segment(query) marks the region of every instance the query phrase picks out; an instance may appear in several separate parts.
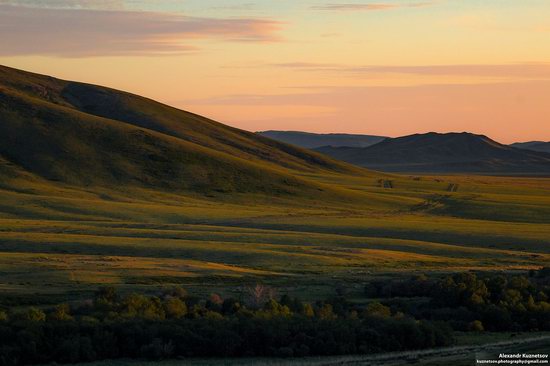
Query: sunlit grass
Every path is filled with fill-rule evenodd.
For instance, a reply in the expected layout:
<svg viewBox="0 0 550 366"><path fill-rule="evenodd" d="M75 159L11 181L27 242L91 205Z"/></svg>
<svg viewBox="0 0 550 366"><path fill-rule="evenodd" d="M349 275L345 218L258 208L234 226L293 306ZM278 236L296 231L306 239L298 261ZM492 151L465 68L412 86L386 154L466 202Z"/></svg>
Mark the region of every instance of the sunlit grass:
<svg viewBox="0 0 550 366"><path fill-rule="evenodd" d="M33 291L48 285L60 292L88 291L100 284L110 283L127 288L175 283L202 288L238 286L235 279L248 283L259 281L290 288L313 282L312 291L339 281L360 282L369 276L386 273L441 272L464 270L525 270L550 264L550 194L550 179L482 177L406 177L385 175L395 182L393 190L380 187L377 177L363 177L334 174L310 174L306 177L356 195L356 201L337 202L311 199L268 198L258 195L208 197L195 194L183 195L140 188L110 189L93 187L85 190L65 185L53 185L39 180L20 186L18 190L8 187L0 191L0 250L1 292ZM446 192L450 181L459 185L459 192Z"/></svg>

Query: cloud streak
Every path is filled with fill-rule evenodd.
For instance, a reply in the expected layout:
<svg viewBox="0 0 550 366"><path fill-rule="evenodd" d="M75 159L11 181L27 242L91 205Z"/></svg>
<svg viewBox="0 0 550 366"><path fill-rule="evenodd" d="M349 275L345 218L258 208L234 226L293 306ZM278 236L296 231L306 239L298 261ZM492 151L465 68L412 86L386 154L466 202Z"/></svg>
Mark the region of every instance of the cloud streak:
<svg viewBox="0 0 550 366"><path fill-rule="evenodd" d="M97 9L120 10L125 8L125 0L0 0L0 5L6 5L21 6L37 8L61 8L84 9Z"/></svg>
<svg viewBox="0 0 550 366"><path fill-rule="evenodd" d="M0 38L2 42L0 49L0 56L38 55L70 57L141 55L174 55L197 50L192 40L211 39L239 42L270 42L278 40L277 32L283 25L279 22L267 19L249 18L208 18L192 17L178 14L137 11L119 11L78 9L57 9L4 5L0 5Z"/></svg>
<svg viewBox="0 0 550 366"><path fill-rule="evenodd" d="M330 3L314 6L310 9L316 10L339 11L373 11L388 10L400 8L416 8L425 7L433 5L433 2L420 2L416 3L399 4L395 3L343 3L345 4Z"/></svg>
<svg viewBox="0 0 550 366"><path fill-rule="evenodd" d="M357 74L401 74L431 76L468 76L491 77L520 78L529 79L550 79L550 63L529 63L507 64L477 64L437 65L405 66L358 66L339 64L327 63L289 62L269 65L275 67L291 69L302 71L325 72Z"/></svg>

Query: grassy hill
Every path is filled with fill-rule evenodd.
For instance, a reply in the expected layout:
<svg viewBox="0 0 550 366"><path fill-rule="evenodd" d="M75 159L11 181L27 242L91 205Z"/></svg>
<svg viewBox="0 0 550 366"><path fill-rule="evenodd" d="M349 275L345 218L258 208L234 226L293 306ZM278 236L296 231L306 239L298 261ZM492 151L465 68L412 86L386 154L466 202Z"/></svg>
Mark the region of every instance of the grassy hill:
<svg viewBox="0 0 550 366"><path fill-rule="evenodd" d="M333 147L323 147L316 150L335 158L361 166L384 171L397 172L468 173L495 174L550 174L550 154L516 148L501 144L485 136L466 133L427 133L388 139L367 148Z"/></svg>
<svg viewBox="0 0 550 366"><path fill-rule="evenodd" d="M206 119L132 94L92 85L64 81L0 66L0 164L5 167L10 164L9 170L3 170L7 177L33 175L49 180L84 186L111 186L124 185L197 192L245 192L271 194L309 194L325 190L317 184L295 176L296 171L366 174L366 172L315 153L271 140Z"/></svg>

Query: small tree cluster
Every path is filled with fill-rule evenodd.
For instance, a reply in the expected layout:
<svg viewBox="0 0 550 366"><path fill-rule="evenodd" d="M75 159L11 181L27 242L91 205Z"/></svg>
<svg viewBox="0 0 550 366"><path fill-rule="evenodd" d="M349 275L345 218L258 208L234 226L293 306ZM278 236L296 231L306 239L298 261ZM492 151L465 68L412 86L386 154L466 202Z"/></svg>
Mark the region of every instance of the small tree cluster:
<svg viewBox="0 0 550 366"><path fill-rule="evenodd" d="M120 296L112 287L99 289L94 299L75 306L62 304L46 309L30 308L23 310L3 311L0 317L0 365L42 364L51 362L71 363L118 358L146 358L156 360L175 357L215 357L272 356L283 357L317 355L338 355L416 349L446 345L452 342L450 329L443 324L417 320L393 314L389 308L379 303L373 303L364 308L353 306L340 296L326 301L305 303L286 295L277 300L272 295L263 297L261 302L244 304L232 298L223 299L220 295L214 294L203 300L190 297L182 289L171 289L154 296L139 294ZM265 293L262 289L253 294Z"/></svg>

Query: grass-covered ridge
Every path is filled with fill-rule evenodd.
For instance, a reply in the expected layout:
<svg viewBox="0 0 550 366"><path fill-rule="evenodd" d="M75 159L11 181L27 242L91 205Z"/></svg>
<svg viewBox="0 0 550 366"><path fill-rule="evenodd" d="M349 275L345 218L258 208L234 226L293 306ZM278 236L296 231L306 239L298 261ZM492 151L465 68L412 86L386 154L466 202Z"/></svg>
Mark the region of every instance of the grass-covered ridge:
<svg viewBox="0 0 550 366"><path fill-rule="evenodd" d="M29 174L52 180L80 186L97 186L112 187L120 184L173 191L262 193L272 195L310 195L324 189L317 184L296 176L295 170L315 172L322 171L337 173L367 174L367 172L332 160L321 155L280 143L200 117L132 94L92 85L64 81L0 66L0 165L4 180Z"/></svg>

